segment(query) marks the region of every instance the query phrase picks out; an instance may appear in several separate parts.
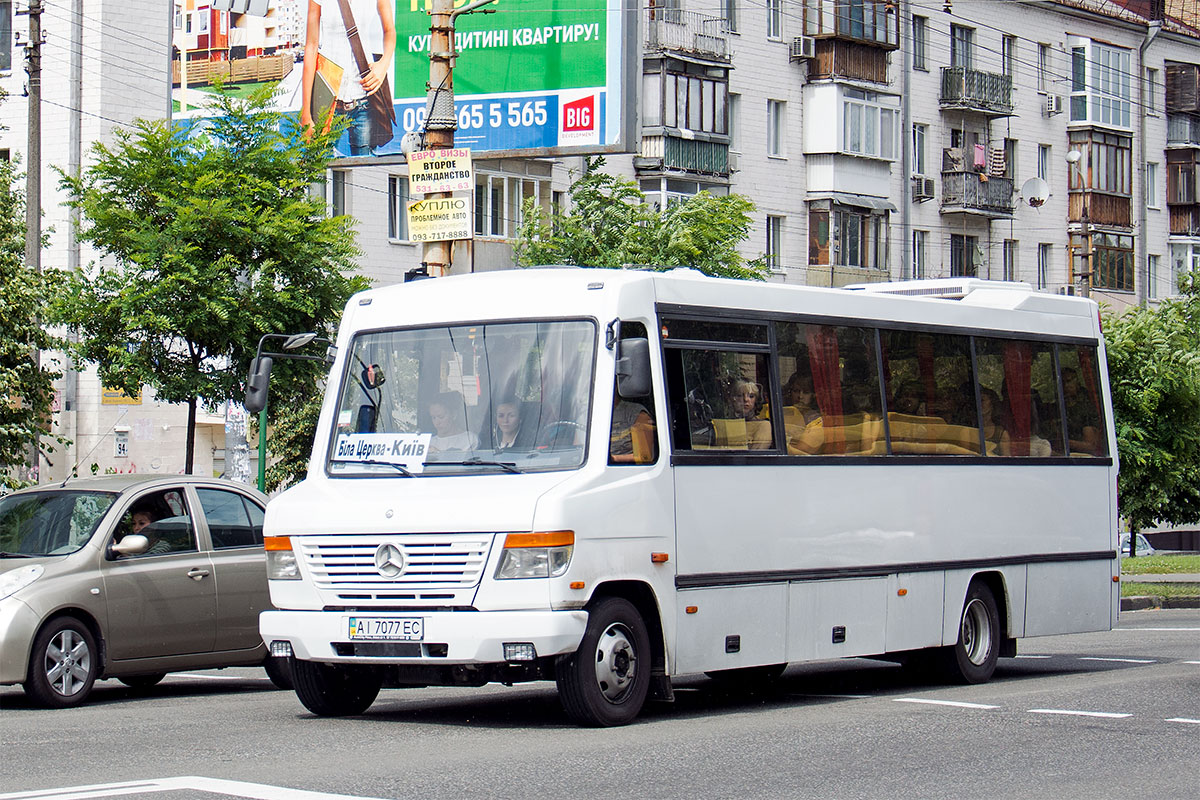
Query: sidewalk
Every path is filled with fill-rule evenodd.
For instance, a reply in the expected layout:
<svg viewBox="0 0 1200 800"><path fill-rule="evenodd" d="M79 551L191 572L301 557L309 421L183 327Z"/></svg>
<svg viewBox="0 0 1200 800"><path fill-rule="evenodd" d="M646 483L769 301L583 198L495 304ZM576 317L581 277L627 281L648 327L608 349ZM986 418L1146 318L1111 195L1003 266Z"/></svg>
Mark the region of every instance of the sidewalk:
<svg viewBox="0 0 1200 800"><path fill-rule="evenodd" d="M1196 586L1196 592L1191 596L1178 596L1168 597L1153 595L1121 598L1120 610L1124 611L1129 610L1142 610L1152 608L1200 608L1200 574L1179 573L1177 574L1122 574L1122 582L1133 583L1164 584L1190 584Z"/></svg>

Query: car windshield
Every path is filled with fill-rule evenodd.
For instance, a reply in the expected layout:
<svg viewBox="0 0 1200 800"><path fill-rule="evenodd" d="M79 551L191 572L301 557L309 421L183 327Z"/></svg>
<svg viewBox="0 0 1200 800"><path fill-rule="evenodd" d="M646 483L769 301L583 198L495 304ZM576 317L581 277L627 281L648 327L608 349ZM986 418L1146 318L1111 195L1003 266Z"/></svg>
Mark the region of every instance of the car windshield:
<svg viewBox="0 0 1200 800"><path fill-rule="evenodd" d="M31 556L64 555L77 551L91 538L101 520L116 498L116 494L96 492L45 491L41 492L21 493L0 497L0 552L8 556Z"/></svg>
<svg viewBox="0 0 1200 800"><path fill-rule="evenodd" d="M409 477L468 473L505 475L528 471L578 468L584 461L597 328L590 320L533 321L371 332L354 337L339 396L327 468L330 475Z"/></svg>

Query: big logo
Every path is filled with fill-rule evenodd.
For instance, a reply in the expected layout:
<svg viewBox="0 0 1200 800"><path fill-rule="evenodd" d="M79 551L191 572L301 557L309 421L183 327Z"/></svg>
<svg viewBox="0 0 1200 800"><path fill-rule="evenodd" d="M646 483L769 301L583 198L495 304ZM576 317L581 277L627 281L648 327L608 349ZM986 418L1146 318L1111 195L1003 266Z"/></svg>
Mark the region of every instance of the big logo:
<svg viewBox="0 0 1200 800"><path fill-rule="evenodd" d="M563 105L563 113L562 128L564 132L593 131L596 124L595 95L589 95L580 99Z"/></svg>

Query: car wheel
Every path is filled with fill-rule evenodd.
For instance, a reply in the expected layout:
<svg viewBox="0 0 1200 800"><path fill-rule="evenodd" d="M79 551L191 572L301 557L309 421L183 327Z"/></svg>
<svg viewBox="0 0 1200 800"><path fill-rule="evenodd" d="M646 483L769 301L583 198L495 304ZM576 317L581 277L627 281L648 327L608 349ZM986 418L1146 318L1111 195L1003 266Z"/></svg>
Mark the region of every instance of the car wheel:
<svg viewBox="0 0 1200 800"><path fill-rule="evenodd" d="M288 657L284 658L269 656L265 661L263 666L269 679L279 690L290 690L294 689L292 658Z"/></svg>
<svg viewBox="0 0 1200 800"><path fill-rule="evenodd" d="M165 673L154 673L142 675L134 675L118 677L119 681L132 688L139 689L144 689L156 685L165 678Z"/></svg>
<svg viewBox="0 0 1200 800"><path fill-rule="evenodd" d="M590 610L584 637L576 652L559 658L556 668L556 681L561 702L568 716L580 724L599 727L626 725L637 716L645 702L650 682L650 644L646 626L635 606L621 598L605 598Z"/></svg>
<svg viewBox="0 0 1200 800"><path fill-rule="evenodd" d="M987 682L993 675L999 655L999 647L1002 634L996 602L991 589L983 582L977 580L970 583L960 620L958 641L943 650L943 668L948 677L956 683L975 684Z"/></svg>
<svg viewBox="0 0 1200 800"><path fill-rule="evenodd" d="M292 674L296 693L303 705L314 714L325 717L336 717L362 714L374 702L382 685L382 675L370 667L355 665L338 665L294 659L292 666Z"/></svg>
<svg viewBox="0 0 1200 800"><path fill-rule="evenodd" d="M87 626L75 617L65 616L53 620L44 627L35 638L25 683L22 688L35 703L44 707L59 708L72 707L85 701L92 689L99 669L98 654L94 638Z"/></svg>

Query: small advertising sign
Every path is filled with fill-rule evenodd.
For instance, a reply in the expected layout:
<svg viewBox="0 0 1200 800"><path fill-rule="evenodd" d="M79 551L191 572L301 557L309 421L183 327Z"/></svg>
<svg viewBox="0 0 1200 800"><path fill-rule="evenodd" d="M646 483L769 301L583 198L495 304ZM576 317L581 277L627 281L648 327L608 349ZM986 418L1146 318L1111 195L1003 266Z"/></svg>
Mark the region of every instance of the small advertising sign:
<svg viewBox="0 0 1200 800"><path fill-rule="evenodd" d="M349 462L366 464L381 463L398 465L413 473L423 472L425 460L429 453L429 444L432 437L432 433L421 433L369 434L357 433L355 434L343 434L338 437L335 447L334 461L345 463Z"/></svg>
<svg viewBox="0 0 1200 800"><path fill-rule="evenodd" d="M408 157L410 188L410 194L452 193L458 191L471 191L474 187L470 149L453 148L411 153Z"/></svg>
<svg viewBox="0 0 1200 800"><path fill-rule="evenodd" d="M142 397L140 391L136 396L132 397L119 388L107 387L102 387L101 405L140 405L142 402Z"/></svg>
<svg viewBox="0 0 1200 800"><path fill-rule="evenodd" d="M408 202L407 207L409 226L409 240L416 242L445 241L469 239L473 238L472 207L469 197L451 197Z"/></svg>

